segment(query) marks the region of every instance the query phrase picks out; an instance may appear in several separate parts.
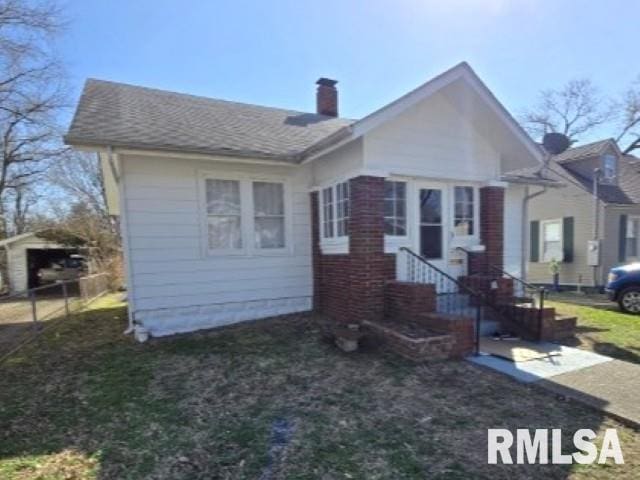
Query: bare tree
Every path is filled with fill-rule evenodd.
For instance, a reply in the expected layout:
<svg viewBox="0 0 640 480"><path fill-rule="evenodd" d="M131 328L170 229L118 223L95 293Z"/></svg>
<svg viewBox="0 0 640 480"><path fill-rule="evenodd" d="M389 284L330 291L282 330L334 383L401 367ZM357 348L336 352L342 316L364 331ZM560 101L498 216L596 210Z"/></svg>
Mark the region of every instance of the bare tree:
<svg viewBox="0 0 640 480"><path fill-rule="evenodd" d="M52 42L62 27L61 12L54 3L45 1L0 0L0 198L6 211L10 206L6 200L7 192L13 190L13 195L38 175L43 173L51 160L65 151L60 141L60 130L56 122L59 111L64 106L65 92L63 71L51 48Z"/></svg>
<svg viewBox="0 0 640 480"><path fill-rule="evenodd" d="M602 98L597 89L589 79L577 79L571 81L559 90L548 89L541 92L539 101L535 108L525 111L521 116L521 121L524 126L534 138L541 138L547 133L554 132L563 133L574 143L579 140L581 136L588 133L597 127L611 120L614 113L609 101Z"/></svg>
<svg viewBox="0 0 640 480"><path fill-rule="evenodd" d="M71 198L84 203L99 217L103 219L106 223L110 223L110 218L107 208L106 193L104 187L102 170L97 155L71 150L62 155L48 173L50 183L62 190L65 194Z"/></svg>
<svg viewBox="0 0 640 480"><path fill-rule="evenodd" d="M616 140L619 144L623 142L627 144L623 151L626 154L630 153L635 150L640 148L640 77L638 77L625 93L620 103L621 117L621 131Z"/></svg>

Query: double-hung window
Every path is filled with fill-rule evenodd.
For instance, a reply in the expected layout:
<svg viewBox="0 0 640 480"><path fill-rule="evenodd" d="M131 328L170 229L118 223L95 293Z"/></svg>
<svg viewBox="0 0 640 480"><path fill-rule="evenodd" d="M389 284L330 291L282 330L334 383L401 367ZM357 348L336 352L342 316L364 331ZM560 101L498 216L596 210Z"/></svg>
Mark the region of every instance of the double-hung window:
<svg viewBox="0 0 640 480"><path fill-rule="evenodd" d="M639 248L638 246L640 235L640 217L629 217L627 220L625 247L626 256L629 260L638 256L638 252Z"/></svg>
<svg viewBox="0 0 640 480"><path fill-rule="evenodd" d="M543 262L550 262L553 260L560 262L563 260L562 227L562 220L558 219L559 220L549 220L541 222L541 249Z"/></svg>
<svg viewBox="0 0 640 480"><path fill-rule="evenodd" d="M275 252L284 250L287 246L287 232L285 186L284 182L277 182L240 179L206 178L205 183L206 221L206 244L210 253L244 253Z"/></svg>
<svg viewBox="0 0 640 480"><path fill-rule="evenodd" d="M347 237L349 233L350 201L349 182L345 181L321 190L321 209L322 213L321 222L322 239L332 239L336 238Z"/></svg>
<svg viewBox="0 0 640 480"><path fill-rule="evenodd" d="M385 235L392 236L406 236L407 232L406 197L406 183L401 181L394 181L388 180L384 182L384 217Z"/></svg>
<svg viewBox="0 0 640 480"><path fill-rule="evenodd" d="M255 248L262 249L276 249L285 247L285 219L284 196L284 187L282 183L264 182L253 182L254 235L255 237Z"/></svg>
<svg viewBox="0 0 640 480"><path fill-rule="evenodd" d="M206 201L208 236L208 250L240 250L243 246L242 235L240 182L236 180L206 179Z"/></svg>

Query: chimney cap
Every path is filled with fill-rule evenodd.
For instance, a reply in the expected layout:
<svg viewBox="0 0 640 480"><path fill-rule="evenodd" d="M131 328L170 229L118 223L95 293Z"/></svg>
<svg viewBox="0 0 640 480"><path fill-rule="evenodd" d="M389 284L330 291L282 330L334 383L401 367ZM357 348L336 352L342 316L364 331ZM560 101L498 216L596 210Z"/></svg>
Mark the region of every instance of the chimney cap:
<svg viewBox="0 0 640 480"><path fill-rule="evenodd" d="M324 77L322 77L317 80L316 84L319 85L323 86L334 87L338 82L339 81L331 79Z"/></svg>

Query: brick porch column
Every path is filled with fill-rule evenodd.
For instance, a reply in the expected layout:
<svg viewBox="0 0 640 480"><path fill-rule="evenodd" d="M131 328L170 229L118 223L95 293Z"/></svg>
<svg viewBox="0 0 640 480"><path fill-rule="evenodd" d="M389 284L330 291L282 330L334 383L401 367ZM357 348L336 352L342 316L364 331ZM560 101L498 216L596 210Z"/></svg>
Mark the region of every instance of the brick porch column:
<svg viewBox="0 0 640 480"><path fill-rule="evenodd" d="M485 245L486 249L484 256L485 261L490 265L503 269L504 265L504 188L496 186L489 186L480 188L480 232L481 242Z"/></svg>
<svg viewBox="0 0 640 480"><path fill-rule="evenodd" d="M349 236L351 320L355 322L380 319L384 317L384 288L386 277L388 273L388 261L384 254L384 220L383 216L384 178L367 176L360 176L350 180L350 202L351 208L349 226Z"/></svg>

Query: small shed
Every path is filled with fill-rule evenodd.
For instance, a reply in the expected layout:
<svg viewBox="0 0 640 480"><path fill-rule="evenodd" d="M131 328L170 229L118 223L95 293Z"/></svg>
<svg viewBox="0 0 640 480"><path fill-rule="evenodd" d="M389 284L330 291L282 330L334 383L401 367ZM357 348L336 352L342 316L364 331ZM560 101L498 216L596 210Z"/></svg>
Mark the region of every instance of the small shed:
<svg viewBox="0 0 640 480"><path fill-rule="evenodd" d="M12 293L18 293L38 286L37 271L41 268L48 267L52 261L57 261L77 252L77 248L66 246L38 236L38 232L30 232L11 237L0 241L0 249L5 250L5 260L6 266L3 273L8 278L2 278L0 284L0 290L8 290Z"/></svg>

